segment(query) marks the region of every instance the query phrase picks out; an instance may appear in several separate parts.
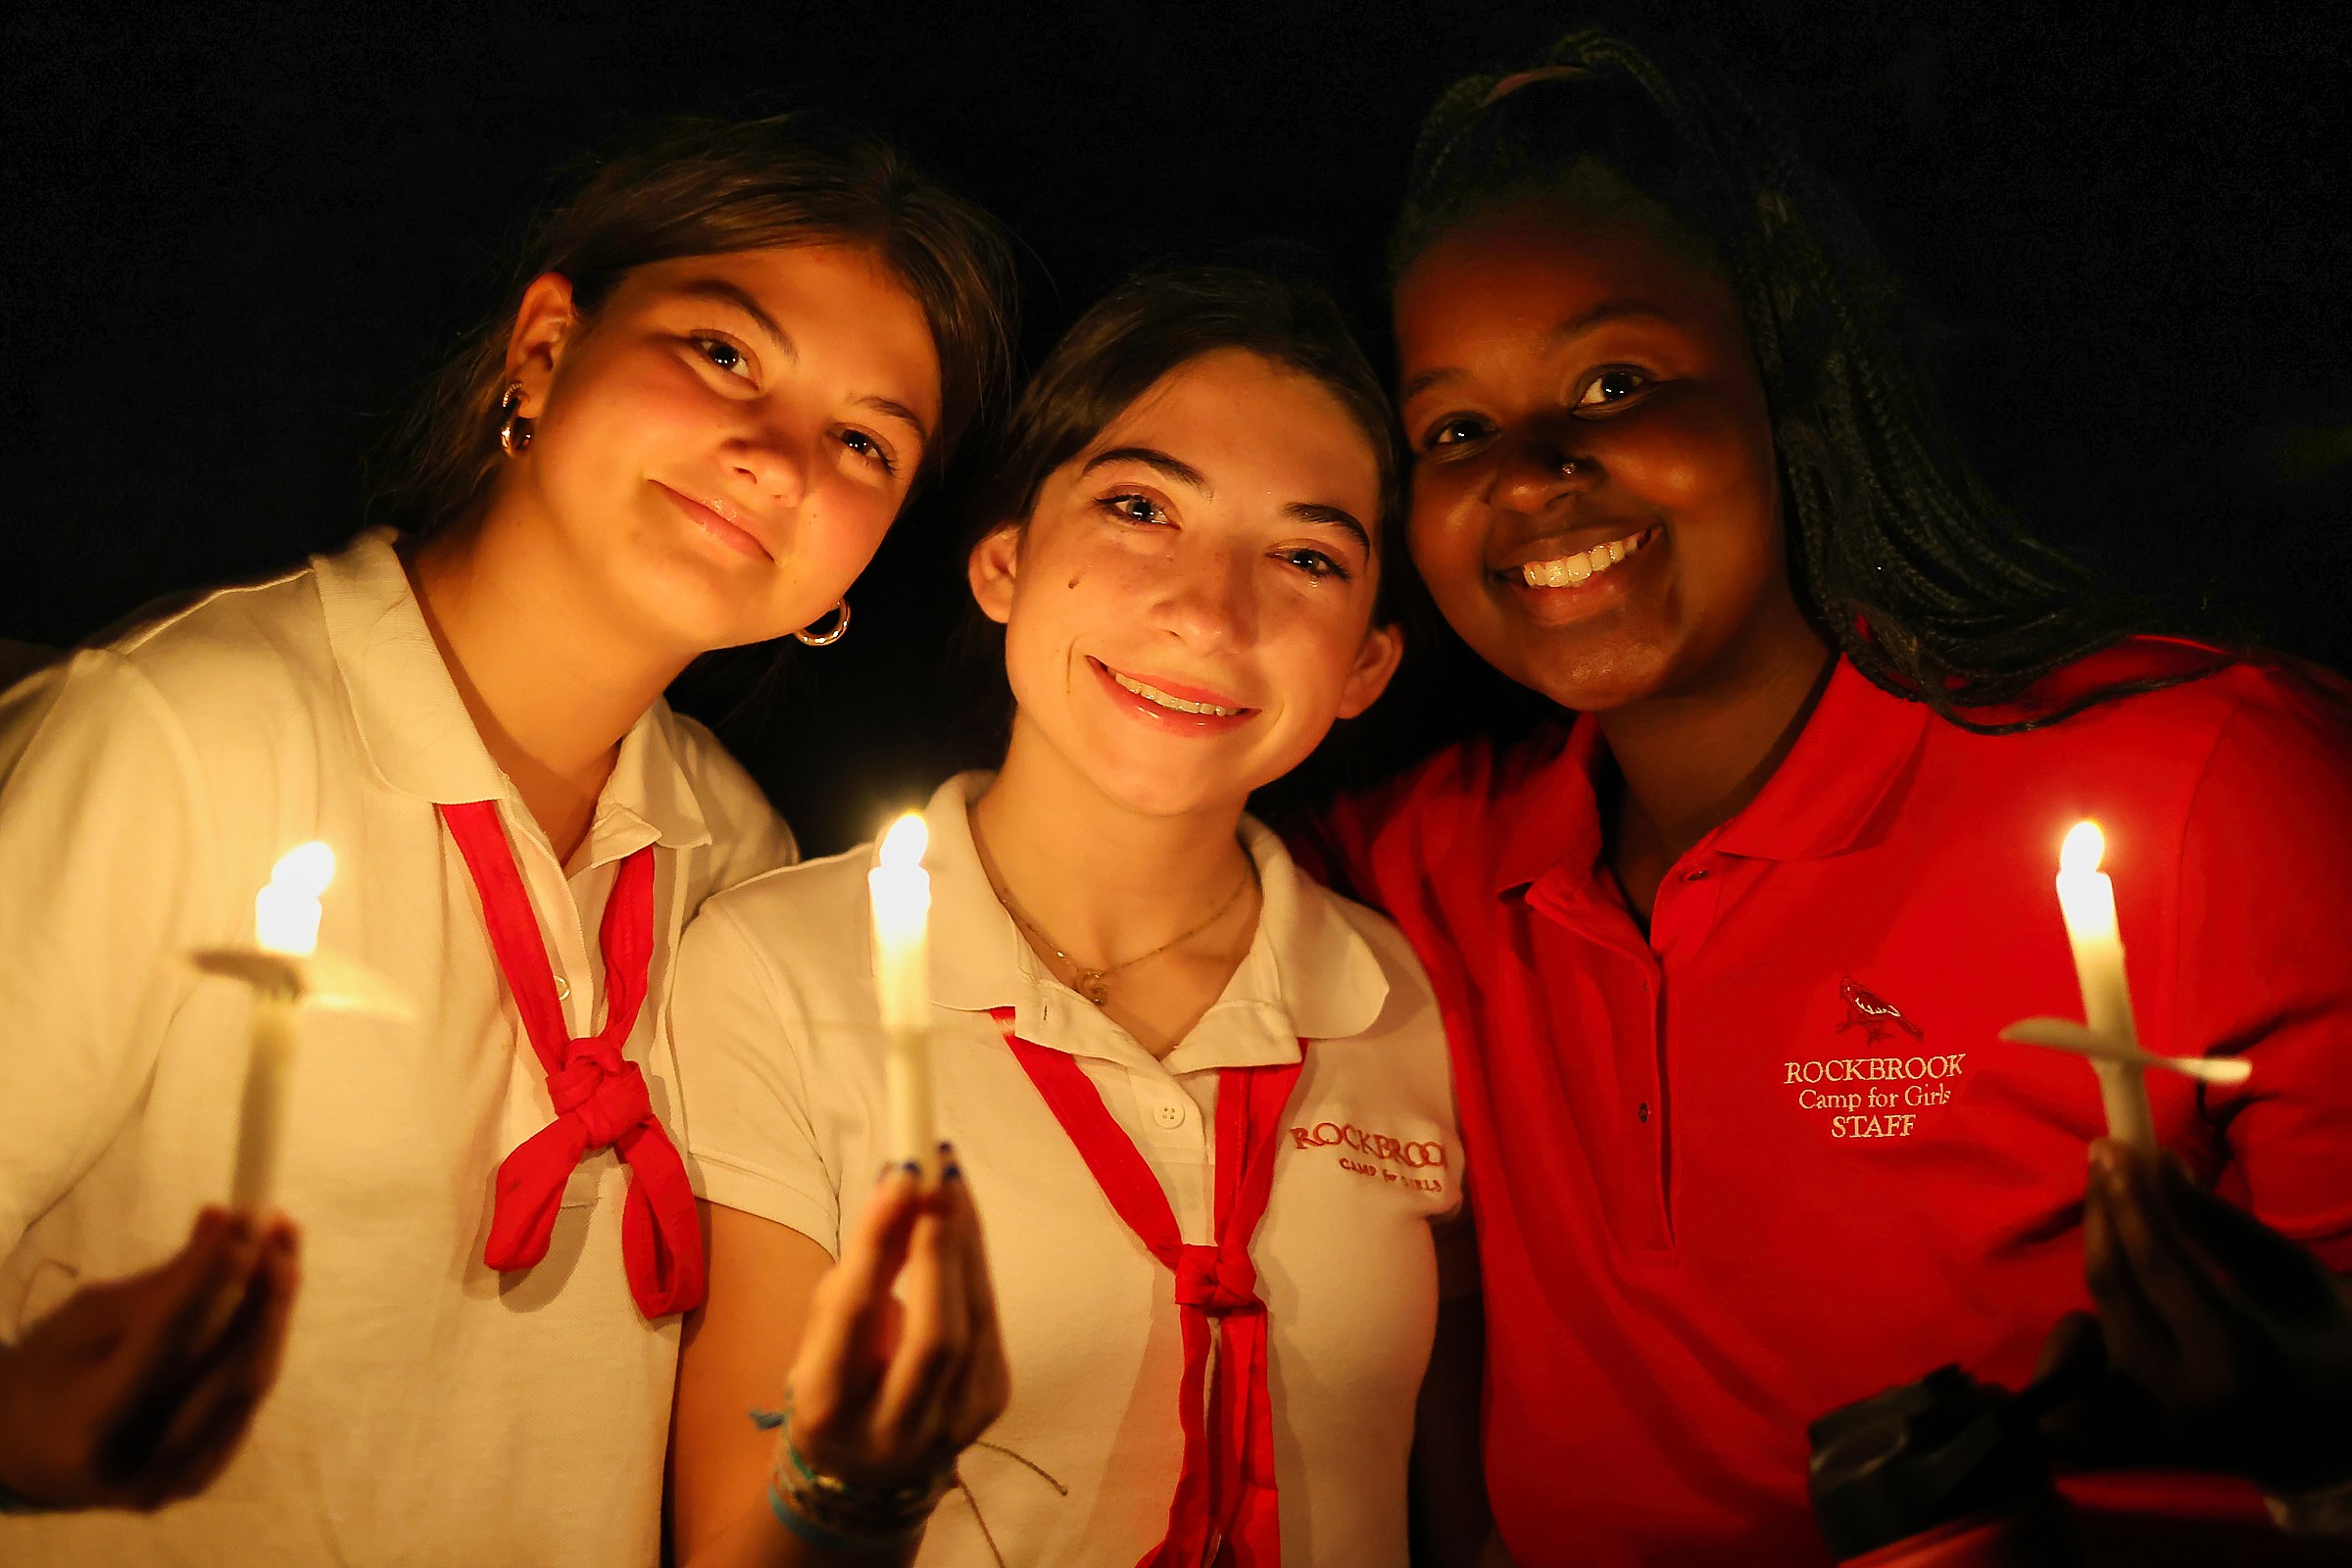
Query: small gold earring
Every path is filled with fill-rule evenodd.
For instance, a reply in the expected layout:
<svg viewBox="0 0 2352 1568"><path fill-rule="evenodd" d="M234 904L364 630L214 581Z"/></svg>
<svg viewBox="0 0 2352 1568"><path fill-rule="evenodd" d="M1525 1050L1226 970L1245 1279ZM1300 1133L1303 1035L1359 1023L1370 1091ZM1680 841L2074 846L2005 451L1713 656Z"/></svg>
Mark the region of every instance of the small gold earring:
<svg viewBox="0 0 2352 1568"><path fill-rule="evenodd" d="M846 596L835 607L836 621L830 630L816 634L807 627L791 633L795 639L808 647L826 647L838 642L845 636L851 622L851 611Z"/></svg>
<svg viewBox="0 0 2352 1568"><path fill-rule="evenodd" d="M530 445L534 432L533 421L519 413L524 388L518 380L509 384L500 397L498 408L503 419L498 431L499 445L510 459L517 457Z"/></svg>

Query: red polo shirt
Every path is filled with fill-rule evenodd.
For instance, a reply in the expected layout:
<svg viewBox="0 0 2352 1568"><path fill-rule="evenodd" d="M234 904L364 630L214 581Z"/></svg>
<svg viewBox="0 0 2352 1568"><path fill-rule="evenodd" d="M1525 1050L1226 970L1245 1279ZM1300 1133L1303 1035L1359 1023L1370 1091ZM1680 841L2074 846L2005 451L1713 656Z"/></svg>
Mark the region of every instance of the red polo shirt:
<svg viewBox="0 0 2352 1568"><path fill-rule="evenodd" d="M2142 1043L2160 1054L2244 1054L2255 1068L2243 1089L2212 1090L2168 1073L2148 1082L2160 1138L2223 1190L2343 1271L2352 1255L2352 696L2328 679L2249 663L2017 736L1980 737L1878 689L1841 661L1797 743L1756 801L1675 862L1643 936L1604 863L1592 776L1600 737L1591 718L1498 756L1480 744L1448 751L1378 796L1343 805L1327 824L1332 849L1359 892L1396 918L1428 965L1449 1027L1489 1321L1488 1472L1502 1535L1520 1564L1827 1560L1804 1498L1805 1424L1826 1411L1951 1361L2018 1387L2052 1322L2086 1301L2079 1229L2086 1143L2104 1127L2094 1076L2085 1062L1996 1039L2000 1027L2029 1015L2082 1016L2053 878L2060 838L2083 816L2104 827ZM2072 681L2157 669L2190 655L2182 644L2139 642L2061 674Z"/></svg>

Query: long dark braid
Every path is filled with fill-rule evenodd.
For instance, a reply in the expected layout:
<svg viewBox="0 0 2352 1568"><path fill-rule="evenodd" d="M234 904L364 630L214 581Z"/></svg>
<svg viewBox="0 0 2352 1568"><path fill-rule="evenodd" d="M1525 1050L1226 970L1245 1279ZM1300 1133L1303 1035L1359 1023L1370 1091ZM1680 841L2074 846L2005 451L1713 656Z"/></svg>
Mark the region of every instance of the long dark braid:
<svg viewBox="0 0 2352 1568"><path fill-rule="evenodd" d="M2053 722L2090 705L2183 679L2181 673L2102 685L2051 707L1987 721L2049 673L2146 625L2144 610L2098 590L2082 567L2028 531L1995 500L1960 450L1918 365L1895 284L1843 202L1798 159L1788 138L1723 81L1679 64L1672 80L1642 48L1595 28L1571 33L1527 73L1466 77L1443 95L1424 122L1390 257L1393 276L1444 233L1483 213L1598 183L1620 187L1726 274L1746 329L1768 402L1788 513L1791 575L1805 612L1867 678L1970 729L1995 734Z"/></svg>

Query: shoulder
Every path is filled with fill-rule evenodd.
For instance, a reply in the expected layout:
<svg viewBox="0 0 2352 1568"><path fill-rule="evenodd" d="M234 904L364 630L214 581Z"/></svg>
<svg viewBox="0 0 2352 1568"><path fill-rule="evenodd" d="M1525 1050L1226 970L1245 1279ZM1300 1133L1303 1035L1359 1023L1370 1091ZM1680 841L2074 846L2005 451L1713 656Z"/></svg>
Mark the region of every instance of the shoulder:
<svg viewBox="0 0 2352 1568"><path fill-rule="evenodd" d="M710 897L687 937L690 942L706 926L724 931L759 953L781 972L837 965L846 959L859 967L865 963L869 898L864 875L870 863L870 848L862 846L839 855L780 867L752 877Z"/></svg>
<svg viewBox="0 0 2352 1568"><path fill-rule="evenodd" d="M344 704L312 570L307 567L260 583L210 591L186 606L153 616L43 672L12 696L11 710L37 712L45 725L118 725L141 715L183 739L208 773L223 774L221 786L233 793L235 758L271 754L291 745L316 749L311 734ZM121 738L137 745L135 722Z"/></svg>
<svg viewBox="0 0 2352 1568"><path fill-rule="evenodd" d="M2100 704L2062 721L2015 736L1971 736L1941 723L1931 727L1947 748L1980 756L1997 766L2038 763L2064 772L2101 770L2130 775L2148 791L2193 794L2215 773L2258 757L2285 782L2294 781L2336 793L2352 786L2352 688L2330 671L2262 651L2235 655L2179 639L2135 638L2079 662L2054 677L2060 692L2146 680L2173 682Z"/></svg>
<svg viewBox="0 0 2352 1568"><path fill-rule="evenodd" d="M1498 846L1511 840L1531 799L1547 792L1550 780L1563 761L1571 731L1551 724L1525 740L1502 748L1481 737L1448 746L1383 786L1340 798L1297 842L1302 859L1316 874L1394 910L1399 878L1417 879L1439 869L1460 874L1491 863Z"/></svg>
<svg viewBox="0 0 2352 1568"><path fill-rule="evenodd" d="M776 812L758 783L705 723L665 708L676 763L710 831L719 865L718 886L727 887L774 867L789 866L799 859L799 849L788 826Z"/></svg>

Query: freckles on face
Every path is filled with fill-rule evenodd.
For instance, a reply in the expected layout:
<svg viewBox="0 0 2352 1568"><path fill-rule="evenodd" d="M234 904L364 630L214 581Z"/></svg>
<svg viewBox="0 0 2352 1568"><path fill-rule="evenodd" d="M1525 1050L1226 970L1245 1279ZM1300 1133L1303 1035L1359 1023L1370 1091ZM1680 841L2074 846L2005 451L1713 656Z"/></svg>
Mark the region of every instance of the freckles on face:
<svg viewBox="0 0 2352 1568"><path fill-rule="evenodd" d="M864 566L901 507L940 416L937 358L921 308L875 258L858 246L812 245L660 262L632 272L557 355L530 462L552 521L630 614L694 652L777 636L823 616Z"/></svg>
<svg viewBox="0 0 2352 1568"><path fill-rule="evenodd" d="M1045 483L1019 541L1018 580L1005 612L1007 671L1019 710L1016 722L1049 743L1104 793L1146 812L1164 815L1238 801L1298 763L1351 702L1377 580L1370 531L1378 525L1379 472L1372 442L1333 395L1312 379L1239 351L1219 351L1188 363L1152 388Z"/></svg>
<svg viewBox="0 0 2352 1568"><path fill-rule="evenodd" d="M1396 297L1406 432L1415 458L1410 544L1415 562L1450 625L1495 668L1572 709L1606 709L1676 690L1740 657L1745 630L1776 596L1787 597L1777 465L1761 388L1730 292L1716 273L1635 222L1553 210L1501 214L1440 240L1408 269Z"/></svg>

